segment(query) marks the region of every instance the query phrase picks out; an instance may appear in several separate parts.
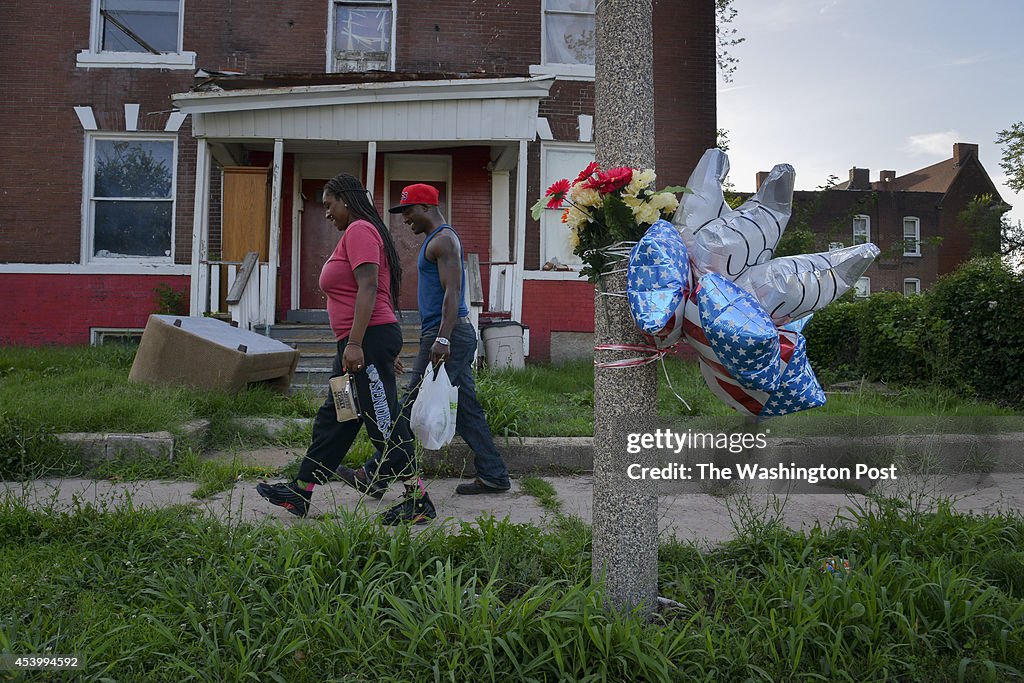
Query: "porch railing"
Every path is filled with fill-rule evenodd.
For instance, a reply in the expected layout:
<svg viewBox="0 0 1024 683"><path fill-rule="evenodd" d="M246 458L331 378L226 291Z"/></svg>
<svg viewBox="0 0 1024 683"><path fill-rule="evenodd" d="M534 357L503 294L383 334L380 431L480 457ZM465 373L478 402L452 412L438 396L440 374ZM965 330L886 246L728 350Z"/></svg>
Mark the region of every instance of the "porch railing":
<svg viewBox="0 0 1024 683"><path fill-rule="evenodd" d="M232 322L242 329L251 329L255 327L272 325L274 321L273 309L274 299L270 291L270 270L269 263L260 263L256 252L248 252L242 262L209 261L202 263L208 270L208 310L220 310L221 284L222 277L226 278L225 282L228 292L225 300Z"/></svg>

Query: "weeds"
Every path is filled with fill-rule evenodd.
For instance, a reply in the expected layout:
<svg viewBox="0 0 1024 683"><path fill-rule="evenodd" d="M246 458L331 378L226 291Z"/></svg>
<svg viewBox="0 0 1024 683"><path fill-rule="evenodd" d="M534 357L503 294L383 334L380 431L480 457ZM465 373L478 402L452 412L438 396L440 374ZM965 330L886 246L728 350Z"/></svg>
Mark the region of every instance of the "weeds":
<svg viewBox="0 0 1024 683"><path fill-rule="evenodd" d="M1002 681L1019 679L1024 658L1024 599L1021 595L1023 521L1019 516L969 517L945 508L919 515L881 500L854 512L850 526L799 534L770 523L750 525L733 541L706 553L689 544L667 543L659 549L659 593L688 605L685 614L652 624L632 615L608 615L601 594L590 582L590 532L574 518L560 517L546 530L485 518L447 533L432 528L418 534L383 528L366 516L342 511L335 521L297 526L222 524L184 508L141 510L130 507L32 511L8 498L0 506L0 652L78 652L88 656L81 680L177 681L182 680L695 680L699 681L800 680ZM847 558L852 568L844 576L820 572L823 555Z"/></svg>

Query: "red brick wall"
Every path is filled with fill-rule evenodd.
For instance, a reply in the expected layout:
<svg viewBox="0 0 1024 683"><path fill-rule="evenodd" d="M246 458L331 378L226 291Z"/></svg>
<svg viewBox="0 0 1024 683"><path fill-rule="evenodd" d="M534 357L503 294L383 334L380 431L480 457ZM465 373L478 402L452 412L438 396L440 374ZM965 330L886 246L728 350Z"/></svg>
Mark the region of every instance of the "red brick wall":
<svg viewBox="0 0 1024 683"><path fill-rule="evenodd" d="M522 323L530 328L530 362L548 362L551 356L550 337L552 332L593 332L594 314L594 286L585 281L566 281L526 280L523 284L523 296Z"/></svg>
<svg viewBox="0 0 1024 683"><path fill-rule="evenodd" d="M431 0L431 2L399 2L397 12L396 68L400 71L446 71L525 75L529 73L529 66L540 62L540 2L536 0Z"/></svg>
<svg viewBox="0 0 1024 683"><path fill-rule="evenodd" d="M855 214L866 214L870 220L870 239L882 252L865 274L871 281L871 291L903 291L903 278L919 278L922 290L934 284L937 275L938 253L936 246L922 245L920 257L903 256L903 218L911 215L920 219L922 241L937 236L940 216L937 206L943 195L936 193L834 190L826 192L798 191L794 193L794 213L786 229L809 228L817 237L816 251L826 251L830 242L836 241L848 246L853 244L852 219Z"/></svg>
<svg viewBox="0 0 1024 683"><path fill-rule="evenodd" d="M985 194L990 194L997 199L1001 198L976 156L968 159L948 190L941 203L939 234L942 238L938 251L938 274L945 274L955 270L963 261L968 260L972 245L971 237L965 228L959 222L959 215L975 197Z"/></svg>
<svg viewBox="0 0 1024 683"><path fill-rule="evenodd" d="M78 345L90 343L90 327L144 328L149 315L156 312L158 307L155 289L164 283L184 293L187 304L189 278L181 276L16 274L0 273L0 290L5 293L0 299L0 345Z"/></svg>

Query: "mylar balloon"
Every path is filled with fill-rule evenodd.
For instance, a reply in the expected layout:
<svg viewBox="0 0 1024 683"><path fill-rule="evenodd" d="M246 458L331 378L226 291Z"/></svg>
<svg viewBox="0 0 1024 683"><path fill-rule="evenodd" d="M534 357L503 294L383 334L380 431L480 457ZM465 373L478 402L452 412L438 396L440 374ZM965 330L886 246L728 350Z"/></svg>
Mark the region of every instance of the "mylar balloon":
<svg viewBox="0 0 1024 683"><path fill-rule="evenodd" d="M752 267L736 279L736 284L752 294L764 307L776 323L781 324L798 319L822 308L841 296L852 288L880 252L874 244L866 243L828 252L775 258L763 264Z"/></svg>
<svg viewBox="0 0 1024 683"><path fill-rule="evenodd" d="M627 277L627 297L633 318L640 329L655 338L656 345L660 348L671 346L679 340L681 333L682 310L690 285L690 272L686 249L678 232L672 224L664 220L659 220L651 226L632 250L629 258Z"/></svg>
<svg viewBox="0 0 1024 683"><path fill-rule="evenodd" d="M763 263L771 259L790 216L795 173L792 166L782 164L775 166L757 193L735 210L731 210L708 222L697 224L698 212L682 217L686 222L679 226L690 255L692 268L697 276L714 271L733 281L750 267Z"/></svg>

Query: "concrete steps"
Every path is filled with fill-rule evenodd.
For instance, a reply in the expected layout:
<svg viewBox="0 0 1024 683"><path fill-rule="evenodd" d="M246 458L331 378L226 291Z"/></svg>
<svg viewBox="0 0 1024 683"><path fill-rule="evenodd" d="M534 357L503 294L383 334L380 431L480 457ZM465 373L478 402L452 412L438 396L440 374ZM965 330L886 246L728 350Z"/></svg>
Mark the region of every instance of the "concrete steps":
<svg viewBox="0 0 1024 683"><path fill-rule="evenodd" d="M325 311L294 311L289 313L289 320L271 326L269 336L298 350L301 356L292 381L292 391L310 389L319 394L323 392L331 373L338 344L327 320ZM420 319L417 312L404 312L402 318L403 346L400 357L406 368L411 369L419 348Z"/></svg>

